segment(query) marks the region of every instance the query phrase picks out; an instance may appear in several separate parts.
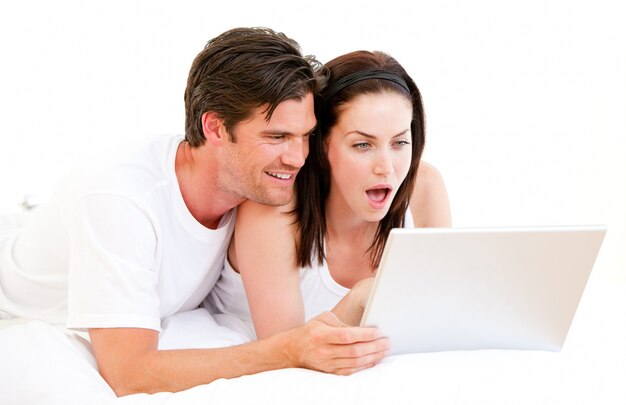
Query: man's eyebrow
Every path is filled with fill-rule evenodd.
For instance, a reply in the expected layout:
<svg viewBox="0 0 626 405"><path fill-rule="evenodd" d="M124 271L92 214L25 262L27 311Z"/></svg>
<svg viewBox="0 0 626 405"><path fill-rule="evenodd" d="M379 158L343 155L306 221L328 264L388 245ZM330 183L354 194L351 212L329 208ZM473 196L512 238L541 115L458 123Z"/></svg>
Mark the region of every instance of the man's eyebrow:
<svg viewBox="0 0 626 405"><path fill-rule="evenodd" d="M377 138L377 136L375 135L369 134L365 132L358 130L347 132L346 135L355 134L360 135L364 137L372 139ZM410 129L406 129L398 133L392 137L392 139L406 134L406 133L410 131Z"/></svg>
<svg viewBox="0 0 626 405"><path fill-rule="evenodd" d="M286 131L278 129L269 129L261 131L262 134L269 135L278 135L285 136L294 135L294 133L289 131ZM314 132L317 127L317 123L308 131L303 134L305 135L309 135Z"/></svg>
<svg viewBox="0 0 626 405"><path fill-rule="evenodd" d="M305 134L309 135L313 134L316 130L318 125L317 124L317 123Z"/></svg>
<svg viewBox="0 0 626 405"><path fill-rule="evenodd" d="M265 130L261 131L262 134L271 135L291 135L292 133L293 132L279 130L269 129L270 130Z"/></svg>

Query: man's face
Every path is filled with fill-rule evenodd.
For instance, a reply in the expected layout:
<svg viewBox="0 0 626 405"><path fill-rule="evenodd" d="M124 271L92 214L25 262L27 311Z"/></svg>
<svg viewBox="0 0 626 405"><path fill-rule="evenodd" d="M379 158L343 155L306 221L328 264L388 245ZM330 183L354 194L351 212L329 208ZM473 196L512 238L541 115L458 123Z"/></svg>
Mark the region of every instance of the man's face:
<svg viewBox="0 0 626 405"><path fill-rule="evenodd" d="M288 204L292 197L295 178L309 152L309 136L316 124L312 94L308 93L302 100L288 100L280 103L274 111L270 120L266 120L266 105L256 109L250 119L238 123L232 131L235 143L229 142L224 147L224 168L221 178L223 187L242 198L249 199L262 204L275 206Z"/></svg>

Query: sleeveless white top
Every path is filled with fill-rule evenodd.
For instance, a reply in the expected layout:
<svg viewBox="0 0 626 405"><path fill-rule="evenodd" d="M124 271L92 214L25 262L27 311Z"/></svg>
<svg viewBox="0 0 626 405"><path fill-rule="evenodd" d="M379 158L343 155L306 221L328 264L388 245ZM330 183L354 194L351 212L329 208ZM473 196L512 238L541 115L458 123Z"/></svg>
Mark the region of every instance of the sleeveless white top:
<svg viewBox="0 0 626 405"><path fill-rule="evenodd" d="M245 335L251 339L256 339L248 302L240 274L234 270L226 257L224 268L218 281L203 304L213 315L216 321L221 325L235 330ZM302 293L306 321L325 311L331 310L347 293L349 289L341 285L334 280L325 261L320 265L315 260L310 268L300 268L300 286ZM413 219L409 209L405 216L405 228L413 228Z"/></svg>

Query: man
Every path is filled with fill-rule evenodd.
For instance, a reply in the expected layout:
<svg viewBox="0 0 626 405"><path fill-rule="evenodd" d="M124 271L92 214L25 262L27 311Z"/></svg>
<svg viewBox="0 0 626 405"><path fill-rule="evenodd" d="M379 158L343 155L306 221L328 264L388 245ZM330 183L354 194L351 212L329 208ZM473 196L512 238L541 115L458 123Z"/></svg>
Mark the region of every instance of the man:
<svg viewBox="0 0 626 405"><path fill-rule="evenodd" d="M248 198L269 205L285 205L292 196L294 179L308 153L308 137L316 125L312 102L317 78L309 60L303 57L296 42L268 29L233 29L211 40L193 62L185 94L186 137L162 138L116 159L93 163L92 167L73 174L63 182L47 206L38 209L32 221L2 247L0 254L0 310L13 316L41 319L88 331L100 372L118 395L141 392L176 391L215 380L286 367L301 367L346 374L371 366L382 358L389 345L374 328L345 328L332 313L324 313L301 327L261 341L223 349L157 350L161 320L176 313L196 308L214 285L222 267L234 222L234 208Z"/></svg>

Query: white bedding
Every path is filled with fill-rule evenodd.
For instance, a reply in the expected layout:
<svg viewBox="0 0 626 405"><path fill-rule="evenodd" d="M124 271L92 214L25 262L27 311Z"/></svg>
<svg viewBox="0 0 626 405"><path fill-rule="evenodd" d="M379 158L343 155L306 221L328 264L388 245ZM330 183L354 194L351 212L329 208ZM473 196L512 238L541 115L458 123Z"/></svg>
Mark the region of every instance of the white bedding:
<svg viewBox="0 0 626 405"><path fill-rule="evenodd" d="M561 353L531 351L494 351L448 352L392 356L376 367L348 377L335 376L301 369L278 370L227 380L223 379L179 393L143 394L117 398L98 374L93 357L85 340L73 333L36 321L0 321L0 404L11 404L275 404L290 403L361 404L404 403L453 404L626 404L626 284L597 281L591 278Z"/></svg>

